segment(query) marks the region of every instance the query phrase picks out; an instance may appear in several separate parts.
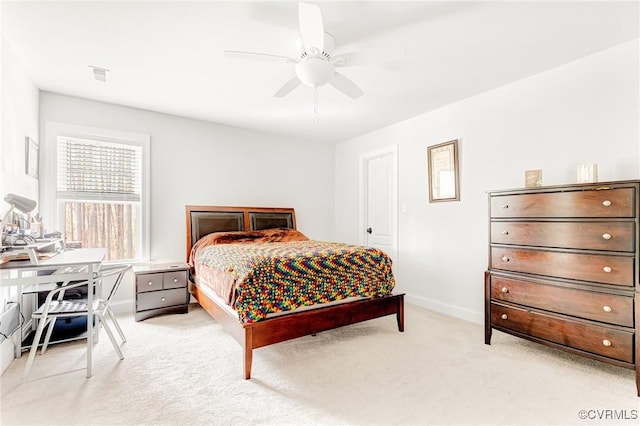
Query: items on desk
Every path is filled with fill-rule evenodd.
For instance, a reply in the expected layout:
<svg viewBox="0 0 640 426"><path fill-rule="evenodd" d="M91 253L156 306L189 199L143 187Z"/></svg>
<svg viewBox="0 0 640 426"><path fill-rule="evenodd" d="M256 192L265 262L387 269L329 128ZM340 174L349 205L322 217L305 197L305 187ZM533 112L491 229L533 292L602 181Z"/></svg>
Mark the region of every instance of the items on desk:
<svg viewBox="0 0 640 426"><path fill-rule="evenodd" d="M2 246L0 249L0 265L1 265L10 261L28 260L33 264L37 264L41 260L50 258L65 250L65 245L63 240L59 239L35 239L34 243L23 245L18 245Z"/></svg>
<svg viewBox="0 0 640 426"><path fill-rule="evenodd" d="M29 260L36 265L39 260L53 256L65 249L64 242L60 239L61 235L59 232L45 234L43 220L39 213L32 214L37 205L37 201L11 193L4 196L4 201L10 205L9 209L4 215L0 224L0 229L2 233L2 239L0 243L0 264L13 260Z"/></svg>
<svg viewBox="0 0 640 426"><path fill-rule="evenodd" d="M3 217L3 224L5 223L8 216L15 210L16 210L24 214L28 214L34 211L37 205L37 201L33 200L15 194L9 193L4 197L4 201L8 203L11 207Z"/></svg>
<svg viewBox="0 0 640 426"><path fill-rule="evenodd" d="M4 201L10 205L9 209L2 218L1 228L2 234L2 245L13 245L9 243L11 238L10 236L16 232L15 226L13 225L13 221L9 222L7 221L15 212L26 215L34 211L37 205L37 201L14 194L10 193L4 197ZM19 234L20 229L19 225L17 231ZM31 227L29 223L29 228Z"/></svg>

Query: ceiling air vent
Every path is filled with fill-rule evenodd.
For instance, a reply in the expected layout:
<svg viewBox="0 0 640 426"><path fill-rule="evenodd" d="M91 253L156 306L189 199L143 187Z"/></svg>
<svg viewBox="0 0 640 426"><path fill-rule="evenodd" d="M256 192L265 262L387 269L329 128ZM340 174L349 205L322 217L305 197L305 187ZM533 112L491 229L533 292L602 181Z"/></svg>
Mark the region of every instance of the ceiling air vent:
<svg viewBox="0 0 640 426"><path fill-rule="evenodd" d="M97 81L104 82L108 82L109 78L109 70L107 69L102 68L93 66L88 66L92 69L94 78Z"/></svg>

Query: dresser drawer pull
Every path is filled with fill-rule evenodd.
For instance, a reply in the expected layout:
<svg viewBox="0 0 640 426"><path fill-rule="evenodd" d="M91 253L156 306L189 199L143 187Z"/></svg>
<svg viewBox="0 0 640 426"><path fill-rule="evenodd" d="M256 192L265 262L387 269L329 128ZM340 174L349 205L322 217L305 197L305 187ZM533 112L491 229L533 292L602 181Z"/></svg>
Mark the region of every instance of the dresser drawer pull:
<svg viewBox="0 0 640 426"><path fill-rule="evenodd" d="M609 200L604 200L602 203L603 206L607 207L611 206L612 202Z"/></svg>
<svg viewBox="0 0 640 426"><path fill-rule="evenodd" d="M503 235L508 235L509 233L509 231L505 230L504 230L500 233Z"/></svg>
<svg viewBox="0 0 640 426"><path fill-rule="evenodd" d="M612 268L608 266L604 266L606 267L603 267L603 271L606 273L610 273L612 272Z"/></svg>
<svg viewBox="0 0 640 426"><path fill-rule="evenodd" d="M508 319L508 315L505 313L506 314L502 314L501 317L504 321L505 320Z"/></svg>
<svg viewBox="0 0 640 426"><path fill-rule="evenodd" d="M611 234L607 233L604 233L602 236L603 239L606 240L610 240L611 238Z"/></svg>
<svg viewBox="0 0 640 426"><path fill-rule="evenodd" d="M507 256L505 255L500 259L505 262L509 262L510 260L511 259Z"/></svg>
<svg viewBox="0 0 640 426"><path fill-rule="evenodd" d="M504 209L510 208L509 207L509 205L507 204L505 204L500 207Z"/></svg>
<svg viewBox="0 0 640 426"><path fill-rule="evenodd" d="M174 283L177 283L178 281L177 277L176 279L175 277L173 280Z"/></svg>
<svg viewBox="0 0 640 426"><path fill-rule="evenodd" d="M148 283L148 286L152 286L153 284L152 280L151 282L150 280Z"/></svg>
<svg viewBox="0 0 640 426"><path fill-rule="evenodd" d="M165 302L164 301L167 299L165 297L161 297L161 301Z"/></svg>
<svg viewBox="0 0 640 426"><path fill-rule="evenodd" d="M606 305L603 306L603 311L606 312L611 312L612 310L612 308L610 306Z"/></svg>
<svg viewBox="0 0 640 426"><path fill-rule="evenodd" d="M604 346L609 347L612 345L611 341L606 339L605 338L602 342Z"/></svg>
<svg viewBox="0 0 640 426"><path fill-rule="evenodd" d="M506 294L507 293L509 292L508 288L506 287L502 287L501 292Z"/></svg>

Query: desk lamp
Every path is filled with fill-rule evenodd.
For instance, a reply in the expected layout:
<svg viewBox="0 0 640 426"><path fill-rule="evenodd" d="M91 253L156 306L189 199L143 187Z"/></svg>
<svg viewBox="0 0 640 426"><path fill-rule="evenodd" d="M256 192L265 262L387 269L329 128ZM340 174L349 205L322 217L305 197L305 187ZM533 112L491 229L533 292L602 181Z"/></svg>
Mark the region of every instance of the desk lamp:
<svg viewBox="0 0 640 426"><path fill-rule="evenodd" d="M6 221L10 214L15 210L25 214L32 212L37 206L37 202L33 200L14 194L10 193L4 197L4 201L8 203L11 207L3 217L1 226L3 233L6 223Z"/></svg>

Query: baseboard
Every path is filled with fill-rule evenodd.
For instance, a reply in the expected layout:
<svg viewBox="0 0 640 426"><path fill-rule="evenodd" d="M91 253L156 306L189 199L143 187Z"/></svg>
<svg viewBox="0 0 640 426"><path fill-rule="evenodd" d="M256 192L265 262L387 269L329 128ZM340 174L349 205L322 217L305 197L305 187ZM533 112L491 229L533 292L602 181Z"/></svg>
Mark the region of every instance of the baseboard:
<svg viewBox="0 0 640 426"><path fill-rule="evenodd" d="M477 324L484 324L484 313L471 310L454 305L444 303L436 300L414 295L407 293L405 297L406 302L412 304L449 316L457 318Z"/></svg>
<svg viewBox="0 0 640 426"><path fill-rule="evenodd" d="M128 313L133 314L134 310L134 303L133 299L128 299L130 300L112 301L110 305L111 309L115 314L119 314Z"/></svg>

